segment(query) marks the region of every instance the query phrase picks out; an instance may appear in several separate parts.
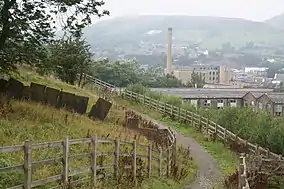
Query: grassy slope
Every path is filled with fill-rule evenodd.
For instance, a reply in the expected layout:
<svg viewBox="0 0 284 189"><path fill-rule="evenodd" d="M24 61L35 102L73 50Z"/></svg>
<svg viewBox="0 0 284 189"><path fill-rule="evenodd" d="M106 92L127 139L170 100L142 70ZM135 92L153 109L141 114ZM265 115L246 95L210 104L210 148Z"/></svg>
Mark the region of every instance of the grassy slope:
<svg viewBox="0 0 284 189"><path fill-rule="evenodd" d="M3 106L0 110L2 119L0 119L0 145L3 146L20 144L27 139L37 142L56 141L61 140L67 135L71 138L80 138L87 137L88 134L92 135L105 136L109 135L109 138L119 137L121 139L130 140L134 139L135 134L125 129L122 125L124 117L123 111L112 108L107 118L104 122L90 120L88 117L68 112L64 110L59 110L38 104L33 103L13 101L10 106ZM53 79L39 76L32 72L24 71L21 75L15 76L19 79L23 81L27 84L31 81L44 84L51 87L54 87L80 95L89 96L92 103L98 98L89 91L80 89ZM183 184L170 180L164 180L160 181L155 178L145 182L143 188L147 189L154 188L177 188ZM23 163L23 153L12 153L8 154L0 154L0 167L10 165ZM60 166L46 166L34 171L33 175L33 179L39 179L54 175L60 170ZM9 176L0 174L0 188L3 186L20 184L19 180L24 176L22 174L13 172ZM39 150L33 152L33 161L41 160L57 156L61 154L60 150ZM76 145L72 148L71 153L77 154L90 152L88 145ZM71 169L76 169L80 167L87 167L91 163L83 159L71 162ZM190 161L190 174L188 179L194 178L196 170L196 166ZM140 137L139 142L144 143L148 142L145 137ZM101 147L101 150L108 151L113 149ZM113 161L110 159L107 161Z"/></svg>
<svg viewBox="0 0 284 189"><path fill-rule="evenodd" d="M226 148L224 146L221 142L216 142L208 141L208 139L202 134L194 128L185 124L178 123L177 121L173 121L169 118L168 117L164 118L161 114L149 109L144 107L141 105L134 102L130 102L125 100L118 99L119 102L124 104L140 112L148 115L155 119L165 123L165 124L174 128L187 136L194 138L197 142L201 144L218 162L223 172L224 176L228 175L232 173L236 170L238 162L238 157L237 155Z"/></svg>

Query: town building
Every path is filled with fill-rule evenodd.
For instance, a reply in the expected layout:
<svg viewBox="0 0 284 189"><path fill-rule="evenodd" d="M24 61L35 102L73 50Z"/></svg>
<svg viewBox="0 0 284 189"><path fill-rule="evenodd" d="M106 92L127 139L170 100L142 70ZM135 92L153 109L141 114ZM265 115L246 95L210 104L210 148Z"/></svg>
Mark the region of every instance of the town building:
<svg viewBox="0 0 284 189"><path fill-rule="evenodd" d="M183 88L185 89L177 88L170 89L162 88L153 88L152 91L160 92L161 93L179 96L183 99L183 103L187 103L191 104L197 108L205 108L222 109L228 107L249 107L257 111L263 110L268 112L272 115L277 116L283 116L284 104L284 92L273 92L273 89L242 88L235 89L227 88L202 88L198 89L194 88Z"/></svg>

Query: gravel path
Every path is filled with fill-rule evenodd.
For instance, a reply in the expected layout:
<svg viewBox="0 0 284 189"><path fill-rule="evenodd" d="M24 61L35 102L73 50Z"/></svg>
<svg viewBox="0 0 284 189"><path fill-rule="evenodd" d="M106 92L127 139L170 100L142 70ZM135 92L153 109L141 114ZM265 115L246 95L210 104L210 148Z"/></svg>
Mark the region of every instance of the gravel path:
<svg viewBox="0 0 284 189"><path fill-rule="evenodd" d="M186 148L190 147L190 151L192 156L198 167L197 178L191 183L187 186L183 188L185 189L212 189L213 185L219 181L220 181L222 175L219 167L217 163L211 155L199 144L193 139L189 137L187 137L181 134L176 131L174 131L176 136L177 142L178 145L182 145ZM139 113L139 114L143 115L143 117L154 122L158 124L160 128L163 128L168 127L167 126L158 121L154 120L150 117L147 115Z"/></svg>
<svg viewBox="0 0 284 189"><path fill-rule="evenodd" d="M221 173L220 169L218 165L211 155L200 145L194 140L188 137L186 137L181 134L176 132L177 144L182 145L187 148L189 145L191 153L191 154L197 164L197 165L199 169L197 173L197 177L195 181L189 185L183 188L186 189L212 189L213 184L219 181L221 177Z"/></svg>

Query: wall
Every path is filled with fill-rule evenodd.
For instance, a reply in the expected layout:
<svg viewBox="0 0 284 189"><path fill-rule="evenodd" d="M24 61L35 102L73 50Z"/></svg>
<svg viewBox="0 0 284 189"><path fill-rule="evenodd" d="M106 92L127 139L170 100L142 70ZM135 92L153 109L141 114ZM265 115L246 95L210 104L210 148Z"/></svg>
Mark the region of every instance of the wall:
<svg viewBox="0 0 284 189"><path fill-rule="evenodd" d="M9 81L2 79L0 81L0 91L8 96L8 98L20 100L29 100L40 103L44 104L49 105L56 108L65 108L71 111L81 114L85 114L88 106L89 99L88 97L80 96L67 92L53 88L47 87L47 86L31 82L30 86L26 86L21 82L10 77Z"/></svg>

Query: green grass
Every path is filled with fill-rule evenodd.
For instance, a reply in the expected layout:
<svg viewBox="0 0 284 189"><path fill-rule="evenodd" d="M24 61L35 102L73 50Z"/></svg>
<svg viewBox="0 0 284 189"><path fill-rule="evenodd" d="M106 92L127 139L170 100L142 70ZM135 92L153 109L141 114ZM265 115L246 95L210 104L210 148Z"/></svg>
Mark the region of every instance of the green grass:
<svg viewBox="0 0 284 189"><path fill-rule="evenodd" d="M137 134L130 131L123 127L124 119L124 110L112 108L104 122L91 120L87 116L75 114L61 109L60 110L32 102L18 101L11 101L11 104L1 104L0 109L0 145L3 146L17 145L21 144L28 139L35 143L62 140L65 135L71 138L83 138L96 135L100 137L108 136L108 138L113 139L117 137L123 140L134 140ZM57 88L80 95L89 96L92 105L98 98L93 91L84 90L74 86L68 85L53 78L40 76L31 71L26 71L17 76L17 79L24 81L25 85L29 85L31 81L47 85L47 86ZM171 179L161 180L157 178L145 179L143 188L177 188L186 181L188 182L194 178L197 170L193 160L188 161L188 158L184 156L182 152L178 153L179 165L179 169L187 169L189 175L180 183ZM24 174L17 172L10 173L0 174L0 188L5 188L14 185L21 184ZM23 156L22 152L0 154L0 167L4 167L23 163ZM33 179L40 179L57 174L62 170L59 164L54 166L47 166L41 167L33 171ZM33 162L56 157L62 155L61 149L44 149L42 150L33 150ZM72 146L71 150L71 154L76 154L89 153L91 148L86 144ZM79 168L89 167L90 161L86 159L77 160L73 159L70 163L72 170ZM140 135L138 143L147 144L150 142L144 137ZM112 147L101 146L98 150L105 151L113 151ZM105 164L108 164L114 160L110 158L105 158ZM147 151L138 148L138 152L143 154ZM115 185L104 186L108 188L115 188ZM38 188L46 188L54 185L47 186Z"/></svg>
<svg viewBox="0 0 284 189"><path fill-rule="evenodd" d="M172 127L186 136L191 137L197 141L200 144L215 158L219 165L221 169L224 176L230 175L232 173L236 170L238 163L238 156L227 148L220 142L216 141L216 142L211 141L196 129L197 128L192 127L188 124L182 124L176 121L174 121L167 117L163 117L161 114L147 108L146 108L140 104L137 103L132 101L132 102L125 100L117 99L119 103L125 104L126 105L140 112L148 115L154 119L160 121L168 126Z"/></svg>

